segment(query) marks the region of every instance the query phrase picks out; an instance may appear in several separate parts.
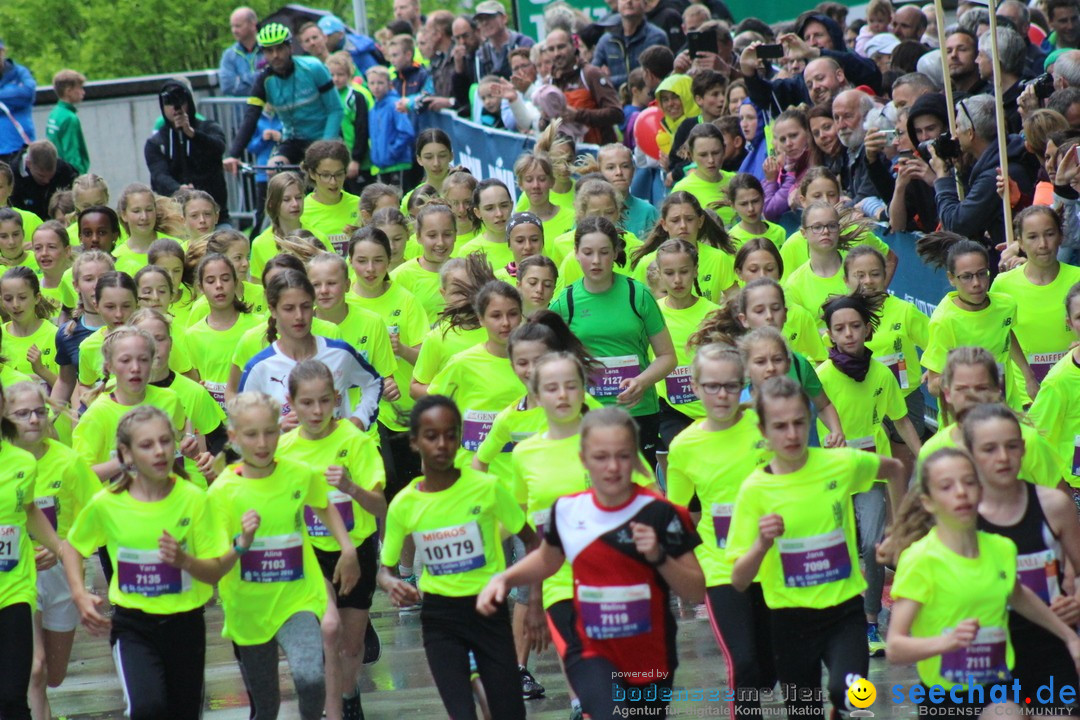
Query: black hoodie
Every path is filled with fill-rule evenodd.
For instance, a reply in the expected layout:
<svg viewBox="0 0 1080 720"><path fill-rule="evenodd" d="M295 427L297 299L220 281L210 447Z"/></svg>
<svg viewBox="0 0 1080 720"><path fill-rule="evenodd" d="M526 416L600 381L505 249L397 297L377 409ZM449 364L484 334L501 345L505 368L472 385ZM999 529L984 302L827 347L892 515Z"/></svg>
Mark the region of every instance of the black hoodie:
<svg viewBox="0 0 1080 720"><path fill-rule="evenodd" d="M220 125L214 121L197 117L194 99L186 84L170 79L159 90L159 105L162 109L163 125L144 144L144 157L151 176L151 186L156 193L170 196L186 184L210 194L220 207L219 223L228 221L227 201L228 197L222 161L226 146L224 133ZM182 95L194 134L190 139L164 118L165 99Z"/></svg>

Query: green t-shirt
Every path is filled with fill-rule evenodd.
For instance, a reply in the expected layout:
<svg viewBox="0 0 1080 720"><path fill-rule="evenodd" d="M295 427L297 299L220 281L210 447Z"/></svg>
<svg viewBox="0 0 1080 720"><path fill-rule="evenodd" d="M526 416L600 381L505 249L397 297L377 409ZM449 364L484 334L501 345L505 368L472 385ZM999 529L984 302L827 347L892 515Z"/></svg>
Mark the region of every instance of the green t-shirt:
<svg viewBox="0 0 1080 720"><path fill-rule="evenodd" d="M649 364L650 338L665 329L665 321L656 301L645 285L615 273L611 287L600 293L589 293L582 280L572 284L552 303L551 310L559 314L591 353L605 365L604 369L590 380L589 393L605 405L616 405L621 381L638 376ZM659 408L655 387L645 388L640 402L629 410L635 417L657 413Z"/></svg>

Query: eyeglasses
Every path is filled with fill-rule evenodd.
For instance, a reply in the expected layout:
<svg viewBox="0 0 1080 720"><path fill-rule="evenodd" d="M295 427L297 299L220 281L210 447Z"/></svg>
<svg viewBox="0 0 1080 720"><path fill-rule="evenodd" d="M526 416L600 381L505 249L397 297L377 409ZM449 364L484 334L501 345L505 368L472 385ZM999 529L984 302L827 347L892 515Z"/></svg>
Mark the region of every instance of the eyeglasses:
<svg viewBox="0 0 1080 720"><path fill-rule="evenodd" d="M821 235L827 232L831 233L835 233L839 232L839 223L835 222L831 223L817 223L804 228L814 235Z"/></svg>
<svg viewBox="0 0 1080 720"><path fill-rule="evenodd" d="M31 416L35 415L44 420L48 419L48 409L45 407L40 407L36 408L33 408L17 410L11 413L12 417L17 420L25 422L30 419Z"/></svg>
<svg viewBox="0 0 1080 720"><path fill-rule="evenodd" d="M976 279L988 279L990 276L990 271L988 268L974 273L964 273L953 276L960 282L966 284L971 282Z"/></svg>
<svg viewBox="0 0 1080 720"><path fill-rule="evenodd" d="M728 395L735 395L740 394L743 388L743 384L738 382L731 382L727 383L703 383L699 386L706 395L714 396L723 392Z"/></svg>
<svg viewBox="0 0 1080 720"><path fill-rule="evenodd" d="M324 182L328 183L334 180L341 180L345 178L347 173L344 170L336 173L326 173L316 172L315 175Z"/></svg>

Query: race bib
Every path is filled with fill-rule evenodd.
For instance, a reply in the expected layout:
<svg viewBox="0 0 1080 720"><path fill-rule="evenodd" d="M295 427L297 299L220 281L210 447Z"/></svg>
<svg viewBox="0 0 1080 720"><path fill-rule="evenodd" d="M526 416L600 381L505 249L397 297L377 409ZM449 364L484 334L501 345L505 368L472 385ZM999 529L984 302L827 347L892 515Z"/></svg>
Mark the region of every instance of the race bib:
<svg viewBox="0 0 1080 720"><path fill-rule="evenodd" d="M588 392L595 398L616 397L622 392L621 385L623 381L639 376L641 369L637 355L627 355L625 356L599 358L604 366L589 378L589 385Z"/></svg>
<svg viewBox="0 0 1080 720"><path fill-rule="evenodd" d="M246 553L240 556L241 580L259 583L290 582L302 579L304 575L303 560L303 542L300 532L291 534L257 538Z"/></svg>
<svg viewBox="0 0 1080 720"><path fill-rule="evenodd" d="M116 570L118 586L121 592L149 597L177 594L190 589L191 579L187 573L162 561L158 550L135 550L127 548L118 548L116 562Z"/></svg>
<svg viewBox="0 0 1080 720"><path fill-rule="evenodd" d="M355 526L355 520L352 499L351 497L337 490L329 490L328 495L328 501L337 509L343 520L346 531L351 532ZM332 537L329 530L310 507L304 506L304 517L309 537Z"/></svg>
<svg viewBox="0 0 1080 720"><path fill-rule="evenodd" d="M730 527L734 504L712 504L711 513L716 542L718 548L726 548L726 540Z"/></svg>
<svg viewBox="0 0 1080 720"><path fill-rule="evenodd" d="M345 256L349 241L348 236L343 233L335 233L327 236L328 240L338 255Z"/></svg>
<svg viewBox="0 0 1080 720"><path fill-rule="evenodd" d="M850 448L858 449L870 452L876 452L876 442L874 436L866 436L847 440L846 445Z"/></svg>
<svg viewBox="0 0 1080 720"><path fill-rule="evenodd" d="M225 394L226 384L206 381L203 381L203 385L212 397L224 411L226 408L226 398Z"/></svg>
<svg viewBox="0 0 1080 720"><path fill-rule="evenodd" d="M20 554L20 547L21 527L10 525L0 525L0 572L9 572L15 569L19 562Z"/></svg>
<svg viewBox="0 0 1080 720"><path fill-rule="evenodd" d="M462 445L464 449L475 452L489 433L492 427L494 420L498 413L473 410L466 410L463 417Z"/></svg>
<svg viewBox="0 0 1080 720"><path fill-rule="evenodd" d="M989 684L1010 680L1010 674L1006 660L1007 637L1005 629L996 627L980 627L974 641L969 647L946 653L941 656L941 675L950 683L975 684ZM951 632L951 627L945 631Z"/></svg>
<svg viewBox="0 0 1080 720"><path fill-rule="evenodd" d="M550 519L551 509L540 510L533 513L533 522L538 536L543 537L548 523Z"/></svg>
<svg viewBox="0 0 1080 720"><path fill-rule="evenodd" d="M1053 550L1048 549L1038 552L1018 555L1017 561L1018 577L1022 584L1030 589L1042 599L1044 603L1050 604L1053 600L1061 594L1059 583L1059 563L1056 555Z"/></svg>
<svg viewBox="0 0 1080 720"><path fill-rule="evenodd" d="M1034 353L1027 356L1028 362L1037 380L1041 383L1044 379L1052 367L1066 355L1066 352L1056 352L1052 353Z"/></svg>
<svg viewBox="0 0 1080 720"><path fill-rule="evenodd" d="M877 358L881 363L886 365L897 379L901 389L909 389L909 384L906 359L903 352L897 353Z"/></svg>
<svg viewBox="0 0 1080 720"><path fill-rule="evenodd" d="M1080 435L1074 435L1074 449L1072 461L1072 474L1075 476L1080 476Z"/></svg>
<svg viewBox="0 0 1080 720"><path fill-rule="evenodd" d="M606 640L630 637L647 633L651 631L651 592L648 583L628 586L610 586L602 587L581 585L577 586L577 598L586 636L591 639Z"/></svg>
<svg viewBox="0 0 1080 720"><path fill-rule="evenodd" d="M45 496L34 499L35 506L39 508L49 521L55 531L58 527L58 519L59 503L56 496Z"/></svg>
<svg viewBox="0 0 1080 720"><path fill-rule="evenodd" d="M673 406L691 403L698 399L691 386L691 366L680 366L665 378L665 387L669 405Z"/></svg>
<svg viewBox="0 0 1080 720"><path fill-rule="evenodd" d="M852 565L842 527L829 533L806 538L792 539L777 538L776 542L780 554L786 587L811 587L827 583L846 579L851 575Z"/></svg>
<svg viewBox="0 0 1080 720"><path fill-rule="evenodd" d="M447 575L463 573L483 567L486 563L483 540L478 523L474 521L466 524L425 531L412 532L417 551L425 566L426 571L433 575Z"/></svg>

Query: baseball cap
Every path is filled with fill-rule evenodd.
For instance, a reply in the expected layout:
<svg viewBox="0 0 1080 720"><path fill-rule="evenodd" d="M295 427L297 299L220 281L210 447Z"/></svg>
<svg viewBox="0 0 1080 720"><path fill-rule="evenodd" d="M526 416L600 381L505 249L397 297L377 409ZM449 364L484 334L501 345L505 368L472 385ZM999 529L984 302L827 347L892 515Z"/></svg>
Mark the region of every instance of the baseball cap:
<svg viewBox="0 0 1080 720"><path fill-rule="evenodd" d="M336 32L344 32L346 27L343 21L335 15L325 15L319 19L317 25L327 36Z"/></svg>
<svg viewBox="0 0 1080 720"><path fill-rule="evenodd" d="M871 37L867 42L865 46L865 57L871 57L875 54L891 55L895 49L900 44L900 40L892 33L879 33Z"/></svg>
<svg viewBox="0 0 1080 720"><path fill-rule="evenodd" d="M485 0L477 5L474 15L478 16L483 15L506 15L505 7L497 0Z"/></svg>

